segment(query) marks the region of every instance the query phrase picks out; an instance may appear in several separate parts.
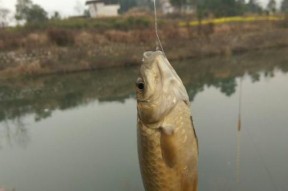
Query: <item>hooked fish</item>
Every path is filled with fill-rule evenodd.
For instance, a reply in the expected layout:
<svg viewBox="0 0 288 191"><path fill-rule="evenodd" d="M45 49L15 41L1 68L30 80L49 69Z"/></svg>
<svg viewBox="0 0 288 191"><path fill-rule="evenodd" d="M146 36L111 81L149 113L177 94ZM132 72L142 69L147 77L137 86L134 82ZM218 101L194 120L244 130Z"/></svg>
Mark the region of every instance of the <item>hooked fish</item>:
<svg viewBox="0 0 288 191"><path fill-rule="evenodd" d="M137 114L138 153L141 173L144 186L146 191L196 191L198 188L198 143L190 111L190 104L187 92L181 80L165 56L163 52L159 51L149 51L144 53L143 58L143 62L140 68L139 76L136 82Z"/></svg>

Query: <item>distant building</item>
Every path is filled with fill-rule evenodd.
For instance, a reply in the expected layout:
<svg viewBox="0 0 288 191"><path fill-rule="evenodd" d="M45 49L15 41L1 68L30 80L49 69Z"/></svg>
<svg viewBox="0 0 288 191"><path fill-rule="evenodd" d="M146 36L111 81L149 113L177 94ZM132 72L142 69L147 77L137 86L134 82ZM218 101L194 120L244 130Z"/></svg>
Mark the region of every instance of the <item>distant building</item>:
<svg viewBox="0 0 288 191"><path fill-rule="evenodd" d="M195 14L196 12L196 6L193 4L192 4L186 3L188 4L184 4L182 8L182 12L186 14Z"/></svg>
<svg viewBox="0 0 288 191"><path fill-rule="evenodd" d="M90 6L89 7L89 11L90 15L92 18L101 17L106 17L117 16L119 15L118 11L120 8L120 4L105 4L103 1L99 0L88 0L90 1L86 1L86 5Z"/></svg>
<svg viewBox="0 0 288 191"><path fill-rule="evenodd" d="M179 13L188 14L194 14L196 12L196 8L195 3L184 3L180 7L176 7L172 6L169 0L159 0L160 4L160 7L163 14ZM192 0L192 2L196 1L194 0Z"/></svg>
<svg viewBox="0 0 288 191"><path fill-rule="evenodd" d="M174 8L169 1L170 0L161 0L160 3L160 4L162 11L163 14L170 14L174 12Z"/></svg>

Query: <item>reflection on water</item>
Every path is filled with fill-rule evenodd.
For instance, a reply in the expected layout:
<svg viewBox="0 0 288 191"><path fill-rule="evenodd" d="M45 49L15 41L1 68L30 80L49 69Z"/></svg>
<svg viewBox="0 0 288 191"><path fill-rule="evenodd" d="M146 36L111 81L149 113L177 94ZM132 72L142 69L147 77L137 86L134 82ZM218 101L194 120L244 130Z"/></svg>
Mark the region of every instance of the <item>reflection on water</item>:
<svg viewBox="0 0 288 191"><path fill-rule="evenodd" d="M69 74L71 75L51 76L41 78L21 80L0 81L0 121L11 119L19 118L24 115L32 113L35 114L35 122L51 116L54 110L58 109L64 110L88 104L92 101L97 100L104 102L117 101L121 102L130 97L134 97L134 82L137 75L138 68L117 68L115 69L103 70L87 73ZM256 82L260 80L260 74L263 73L265 77L273 77L275 68L279 69L284 72L288 71L286 49L263 52L258 52L227 58L222 57L200 60L192 60L174 63L175 68L181 77L188 91L191 102L199 92L203 91L205 86L210 87L215 87L228 97L235 93L237 87L236 78L248 74L252 80L252 82Z"/></svg>
<svg viewBox="0 0 288 191"><path fill-rule="evenodd" d="M86 73L81 73L58 76L49 76L33 79L0 81L0 188L4 187L27 191L50 190L98 190L105 191L118 190L129 191L136 190L143 191L138 164L136 144L136 105L134 97L134 83L137 75L138 67L109 69ZM184 82L192 103L193 115L200 143L199 186L199 191L222 190L288 190L288 186L285 179L288 174L288 169L285 165L288 158L288 154L286 150L288 132L286 115L288 111L287 99L288 95L287 80L288 64L287 50L272 50L235 56L230 58L213 58L198 60L190 60L174 63L175 68Z"/></svg>
<svg viewBox="0 0 288 191"><path fill-rule="evenodd" d="M10 122L9 122L6 120L4 121L2 130L1 128L0 130L0 150L2 146L1 144L1 140L4 140L5 138L5 142L10 146L17 145L24 148L28 145L29 141L29 136L27 128L26 129L25 125L20 118L16 118L16 119Z"/></svg>

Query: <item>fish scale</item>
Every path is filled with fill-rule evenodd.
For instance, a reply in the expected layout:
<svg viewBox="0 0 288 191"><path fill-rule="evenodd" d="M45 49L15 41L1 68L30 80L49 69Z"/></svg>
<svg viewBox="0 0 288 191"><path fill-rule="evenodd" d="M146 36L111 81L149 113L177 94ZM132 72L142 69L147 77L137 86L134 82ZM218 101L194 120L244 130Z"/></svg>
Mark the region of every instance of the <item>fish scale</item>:
<svg viewBox="0 0 288 191"><path fill-rule="evenodd" d="M140 142L139 155L140 163L144 179L144 185L146 185L145 189L148 191L180 191L180 175L179 169L175 170L167 166L162 158L162 154L160 144L160 133L158 129L152 129L148 128L139 121L138 128L138 139ZM187 106L184 102L178 104L169 115L165 118L165 122L173 124L177 127L175 131L176 136L178 141L183 144L184 137L193 137L195 136L192 128L191 127L190 116L190 112L187 108ZM179 153L184 152L186 145L179 145ZM197 143L195 139L194 141L189 140L195 147ZM178 156L183 158L178 160L184 160L185 156ZM186 142L188 142L187 138L186 138ZM196 157L194 160L197 161ZM186 116L184 118L181 116Z"/></svg>

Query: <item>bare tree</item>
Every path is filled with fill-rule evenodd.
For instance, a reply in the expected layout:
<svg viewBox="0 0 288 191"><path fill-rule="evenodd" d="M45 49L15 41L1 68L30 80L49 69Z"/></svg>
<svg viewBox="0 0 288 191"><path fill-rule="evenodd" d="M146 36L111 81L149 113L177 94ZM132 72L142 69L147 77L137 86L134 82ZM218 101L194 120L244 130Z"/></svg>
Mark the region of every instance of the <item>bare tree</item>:
<svg viewBox="0 0 288 191"><path fill-rule="evenodd" d="M286 14L288 14L288 0L282 0L281 5L281 11Z"/></svg>
<svg viewBox="0 0 288 191"><path fill-rule="evenodd" d="M76 14L81 15L83 15L84 11L85 7L84 9L84 4L82 3L78 0L77 0L75 6L74 5L74 9L76 13Z"/></svg>
<svg viewBox="0 0 288 191"><path fill-rule="evenodd" d="M276 11L276 1L274 0L269 0L268 4L267 5L267 12L268 10L270 14L274 14Z"/></svg>
<svg viewBox="0 0 288 191"><path fill-rule="evenodd" d="M9 21L9 15L10 11L7 9L2 7L1 4L2 4L1 0L0 1L0 28L3 28L7 26Z"/></svg>
<svg viewBox="0 0 288 191"><path fill-rule="evenodd" d="M7 26L9 21L9 16L8 18L10 11L8 9L4 8L0 8L0 28L3 28Z"/></svg>

